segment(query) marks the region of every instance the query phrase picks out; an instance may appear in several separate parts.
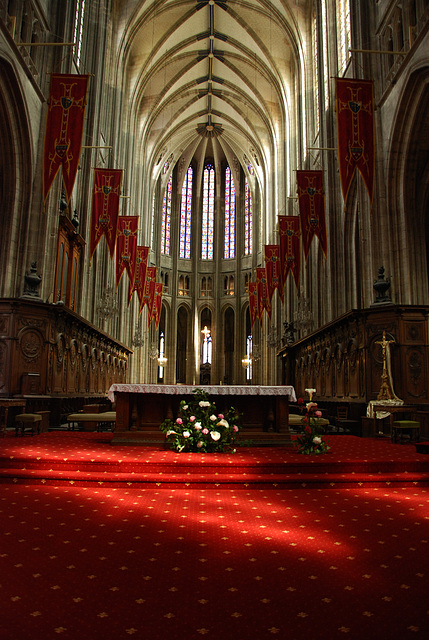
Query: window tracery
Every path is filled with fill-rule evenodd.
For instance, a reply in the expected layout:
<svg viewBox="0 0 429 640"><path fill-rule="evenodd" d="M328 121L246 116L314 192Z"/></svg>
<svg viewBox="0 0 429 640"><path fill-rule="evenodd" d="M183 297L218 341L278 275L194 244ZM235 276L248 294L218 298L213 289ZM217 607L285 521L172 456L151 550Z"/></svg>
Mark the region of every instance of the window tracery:
<svg viewBox="0 0 429 640"><path fill-rule="evenodd" d="M193 171L192 167L189 165L182 187L181 201L180 220L179 255L180 258L190 259L191 255L191 228L192 206Z"/></svg>
<svg viewBox="0 0 429 640"><path fill-rule="evenodd" d="M224 259L230 259L235 257L235 186L233 177L230 169L228 166L225 171L225 215L224 238Z"/></svg>
<svg viewBox="0 0 429 640"><path fill-rule="evenodd" d="M203 173L203 197L202 220L202 241L201 258L204 260L213 260L214 229L214 212L215 200L214 196L215 182L215 171L213 165L207 164Z"/></svg>

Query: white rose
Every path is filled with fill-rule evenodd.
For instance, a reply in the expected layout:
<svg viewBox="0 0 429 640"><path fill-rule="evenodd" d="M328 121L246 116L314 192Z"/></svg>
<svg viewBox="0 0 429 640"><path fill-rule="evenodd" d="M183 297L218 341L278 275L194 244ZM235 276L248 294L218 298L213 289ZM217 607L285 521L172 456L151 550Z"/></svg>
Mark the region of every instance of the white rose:
<svg viewBox="0 0 429 640"><path fill-rule="evenodd" d="M188 409L188 405L185 405L181 408L186 411Z"/></svg>
<svg viewBox="0 0 429 640"><path fill-rule="evenodd" d="M217 417L216 416L212 414L210 417L210 420L213 422L217 420Z"/></svg>
<svg viewBox="0 0 429 640"><path fill-rule="evenodd" d="M183 433L183 437L186 438L188 438L190 436L190 432L188 431L184 431Z"/></svg>
<svg viewBox="0 0 429 640"><path fill-rule="evenodd" d="M197 444L197 447L200 448L203 446L203 442L201 441L200 440Z"/></svg>
<svg viewBox="0 0 429 640"><path fill-rule="evenodd" d="M210 435L211 435L211 438L215 441L217 441L221 438L221 434L220 433L216 431L212 431Z"/></svg>
<svg viewBox="0 0 429 640"><path fill-rule="evenodd" d="M201 422L197 421L199 422L195 422L194 428L197 430L200 430L202 427Z"/></svg>
<svg viewBox="0 0 429 640"><path fill-rule="evenodd" d="M320 437L317 436L313 438L313 443L317 445L319 445L322 441Z"/></svg>

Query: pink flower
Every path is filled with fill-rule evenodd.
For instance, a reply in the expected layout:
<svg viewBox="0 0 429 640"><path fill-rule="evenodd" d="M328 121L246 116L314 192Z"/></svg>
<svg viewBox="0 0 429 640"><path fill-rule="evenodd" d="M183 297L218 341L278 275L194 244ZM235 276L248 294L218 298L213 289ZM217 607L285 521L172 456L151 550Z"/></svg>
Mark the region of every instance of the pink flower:
<svg viewBox="0 0 429 640"><path fill-rule="evenodd" d="M240 431L239 430L239 429L235 424L233 427L233 431L236 432Z"/></svg>
<svg viewBox="0 0 429 640"><path fill-rule="evenodd" d="M192 416L191 415L189 419L191 422L195 421L196 417L193 415Z"/></svg>
<svg viewBox="0 0 429 640"><path fill-rule="evenodd" d="M183 424L183 420L181 418L177 418L176 421L176 423L180 425Z"/></svg>
<svg viewBox="0 0 429 640"><path fill-rule="evenodd" d="M319 410L317 411L315 411L315 415L316 417L320 417L322 416L322 412Z"/></svg>
<svg viewBox="0 0 429 640"><path fill-rule="evenodd" d="M224 419L224 415L220 413L219 415L218 413L218 418L220 419Z"/></svg>
<svg viewBox="0 0 429 640"><path fill-rule="evenodd" d="M204 428L202 431L203 434L206 435L210 432L209 431L207 428Z"/></svg>

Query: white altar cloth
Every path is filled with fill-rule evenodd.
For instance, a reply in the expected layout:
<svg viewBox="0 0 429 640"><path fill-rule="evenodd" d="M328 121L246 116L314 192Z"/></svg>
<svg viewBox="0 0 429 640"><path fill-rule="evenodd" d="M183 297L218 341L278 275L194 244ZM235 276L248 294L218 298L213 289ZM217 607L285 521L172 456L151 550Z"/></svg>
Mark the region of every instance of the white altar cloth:
<svg viewBox="0 0 429 640"><path fill-rule="evenodd" d="M266 396L287 396L289 401L296 402L297 398L293 386L285 385L281 386L223 385L187 385L149 384L121 384L117 383L112 385L108 392L108 397L111 402L115 402L115 393L128 393L151 394L174 395L192 395L196 389L201 389L209 395L230 395L243 396L247 395Z"/></svg>

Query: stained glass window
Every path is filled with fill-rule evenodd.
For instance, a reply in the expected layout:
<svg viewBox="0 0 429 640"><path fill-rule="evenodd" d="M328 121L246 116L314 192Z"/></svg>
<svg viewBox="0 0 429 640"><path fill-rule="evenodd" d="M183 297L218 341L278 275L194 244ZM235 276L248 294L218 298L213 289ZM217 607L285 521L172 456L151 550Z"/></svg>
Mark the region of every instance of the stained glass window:
<svg viewBox="0 0 429 640"><path fill-rule="evenodd" d="M235 257L235 186L233 177L230 168L227 166L225 173L225 216L224 239L224 258L226 259Z"/></svg>
<svg viewBox="0 0 429 640"><path fill-rule="evenodd" d="M161 244L161 254L168 255L170 254L170 235L171 213L171 203L172 181L172 175L170 175L164 195L163 201L162 212Z"/></svg>
<svg viewBox="0 0 429 640"><path fill-rule="evenodd" d="M313 44L313 76L314 98L315 120L315 133L318 133L320 124L319 109L319 54L318 31L317 17L316 6L313 11L313 26L312 30Z"/></svg>
<svg viewBox="0 0 429 640"><path fill-rule="evenodd" d="M324 96L325 110L329 109L329 78L328 55L328 51L327 32L328 28L327 19L327 15L326 0L322 0L321 5L322 29L323 51L323 62L324 84Z"/></svg>
<svg viewBox="0 0 429 640"><path fill-rule="evenodd" d="M253 175L254 173L254 168L252 164L248 158L247 155L244 155L244 160L248 171L250 175Z"/></svg>
<svg viewBox="0 0 429 640"><path fill-rule="evenodd" d="M155 218L155 204L156 200L155 198L155 194L153 194L152 201L152 216L151 235L151 240L150 245L153 246L154 246L153 238L154 238Z"/></svg>
<svg viewBox="0 0 429 640"><path fill-rule="evenodd" d="M250 188L247 178L246 177L245 184L245 195L244 228L244 255L251 255L253 247L253 214L252 199L251 195Z"/></svg>
<svg viewBox="0 0 429 640"><path fill-rule="evenodd" d="M338 52L338 67L342 70L345 66L350 55L349 50L351 42L350 13L350 4L349 0L341 0L337 4L337 30Z"/></svg>
<svg viewBox="0 0 429 640"><path fill-rule="evenodd" d="M182 258L190 259L191 255L191 224L192 202L193 171L191 165L187 171L185 179L182 188L181 201L180 224L179 253L179 257Z"/></svg>
<svg viewBox="0 0 429 640"><path fill-rule="evenodd" d="M204 170L203 179L203 196L202 219L202 244L201 259L213 260L214 221L214 207L215 172L214 168L211 164L207 164Z"/></svg>
<svg viewBox="0 0 429 640"><path fill-rule="evenodd" d="M171 154L167 161L164 163L163 170L163 174L166 174L168 171L170 167L174 156Z"/></svg>
<svg viewBox="0 0 429 640"><path fill-rule="evenodd" d="M75 53L76 64L79 69L81 59L82 46L83 34L83 26L85 7L85 0L78 0L76 7L73 40L76 44L74 51Z"/></svg>

